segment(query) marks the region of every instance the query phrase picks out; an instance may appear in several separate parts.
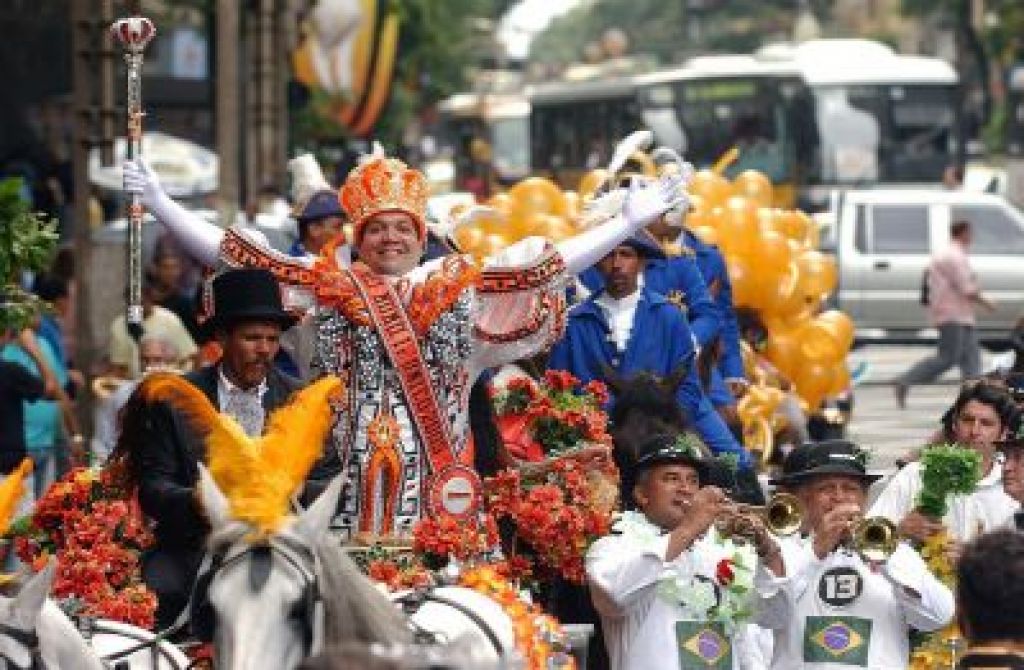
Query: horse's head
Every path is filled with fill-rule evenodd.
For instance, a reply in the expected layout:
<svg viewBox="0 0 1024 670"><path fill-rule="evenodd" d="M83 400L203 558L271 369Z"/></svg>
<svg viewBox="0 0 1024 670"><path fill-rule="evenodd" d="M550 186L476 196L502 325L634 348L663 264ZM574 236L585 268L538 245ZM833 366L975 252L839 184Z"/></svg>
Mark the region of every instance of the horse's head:
<svg viewBox="0 0 1024 670"><path fill-rule="evenodd" d="M232 670L264 668L296 668L320 643L322 618L316 614L321 605L316 546L325 534L336 507L344 479L337 477L310 508L288 520L272 537L256 539L251 527L234 520L231 516L228 501L206 469L201 468L200 495L212 529L208 555L197 578L191 605L192 626L197 635L214 642L217 667Z"/></svg>
<svg viewBox="0 0 1024 670"><path fill-rule="evenodd" d="M681 365L664 378L648 372L640 372L625 378L618 376L613 370L606 370L605 377L615 399L610 417L611 429L617 460L625 460L619 463L620 467L634 459L637 446L651 436L660 434L681 432L688 426L675 392L688 374L689 366Z"/></svg>

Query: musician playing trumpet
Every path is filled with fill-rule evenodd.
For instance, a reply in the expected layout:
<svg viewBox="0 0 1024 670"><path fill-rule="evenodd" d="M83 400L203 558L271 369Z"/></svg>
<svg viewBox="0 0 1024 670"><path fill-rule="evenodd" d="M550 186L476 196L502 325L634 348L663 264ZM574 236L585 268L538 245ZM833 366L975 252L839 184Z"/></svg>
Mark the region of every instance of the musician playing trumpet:
<svg viewBox="0 0 1024 670"><path fill-rule="evenodd" d="M934 631L949 623L954 613L954 595L930 571L918 554L908 545L898 541L894 526L881 519L863 519L868 486L879 477L866 471L867 454L852 443L835 439L811 445L801 471L787 477L787 487L798 490L804 505L809 542L784 543L782 549L785 575L759 594L770 603L775 619L760 619L758 623L774 631L773 669L807 668L816 670L906 668L909 660L908 630Z"/></svg>
<svg viewBox="0 0 1024 670"><path fill-rule="evenodd" d="M601 619L612 670L728 670L744 667L748 649L747 631L751 622L765 616L774 619L772 611L761 609L756 586L761 583L766 589L784 576L782 557L777 543L765 528L760 515L734 507L722 489L709 485L710 465L694 435L656 436L640 447L635 467L634 497L638 510L624 512L614 525L612 534L595 542L587 553L586 569L593 601ZM717 529L721 523L733 536L724 538Z"/></svg>

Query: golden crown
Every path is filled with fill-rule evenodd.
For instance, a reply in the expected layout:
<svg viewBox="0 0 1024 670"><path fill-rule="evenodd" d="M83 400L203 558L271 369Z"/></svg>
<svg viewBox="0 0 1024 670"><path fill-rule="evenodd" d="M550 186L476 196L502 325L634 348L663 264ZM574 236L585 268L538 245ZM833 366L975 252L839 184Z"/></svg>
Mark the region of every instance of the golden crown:
<svg viewBox="0 0 1024 670"><path fill-rule="evenodd" d="M419 229L421 237L425 234L425 215L429 190L425 177L420 171L410 168L402 160L374 156L354 169L339 190L339 200L353 224L356 240L360 235L361 229L370 218L379 213L389 211L398 211L406 213L413 217Z"/></svg>

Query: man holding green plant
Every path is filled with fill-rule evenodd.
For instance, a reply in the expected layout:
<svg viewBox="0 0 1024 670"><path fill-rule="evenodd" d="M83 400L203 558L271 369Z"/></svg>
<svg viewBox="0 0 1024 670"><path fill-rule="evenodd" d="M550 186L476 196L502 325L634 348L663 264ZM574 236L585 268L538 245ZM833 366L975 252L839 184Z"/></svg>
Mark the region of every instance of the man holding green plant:
<svg viewBox="0 0 1024 670"><path fill-rule="evenodd" d="M921 461L908 464L889 482L870 510L870 516L884 516L896 524L901 535L916 542L922 543L946 530L953 541L961 543L987 532L1006 526L1021 505L1003 489L1003 465L997 457L997 442L1005 438L1017 412L1014 402L1004 386L984 379L964 384L952 408L952 430L956 443L962 450L950 451L948 447L926 450Z"/></svg>

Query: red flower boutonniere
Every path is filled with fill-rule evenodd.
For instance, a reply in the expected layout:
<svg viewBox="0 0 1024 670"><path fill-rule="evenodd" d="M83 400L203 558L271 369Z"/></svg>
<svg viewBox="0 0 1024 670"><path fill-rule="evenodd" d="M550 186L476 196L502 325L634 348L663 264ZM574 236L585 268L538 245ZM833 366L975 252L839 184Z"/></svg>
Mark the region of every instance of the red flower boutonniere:
<svg viewBox="0 0 1024 670"><path fill-rule="evenodd" d="M715 574L716 581L722 586L727 586L732 583L735 578L734 563L732 559L728 558L724 558L719 561L716 567Z"/></svg>

